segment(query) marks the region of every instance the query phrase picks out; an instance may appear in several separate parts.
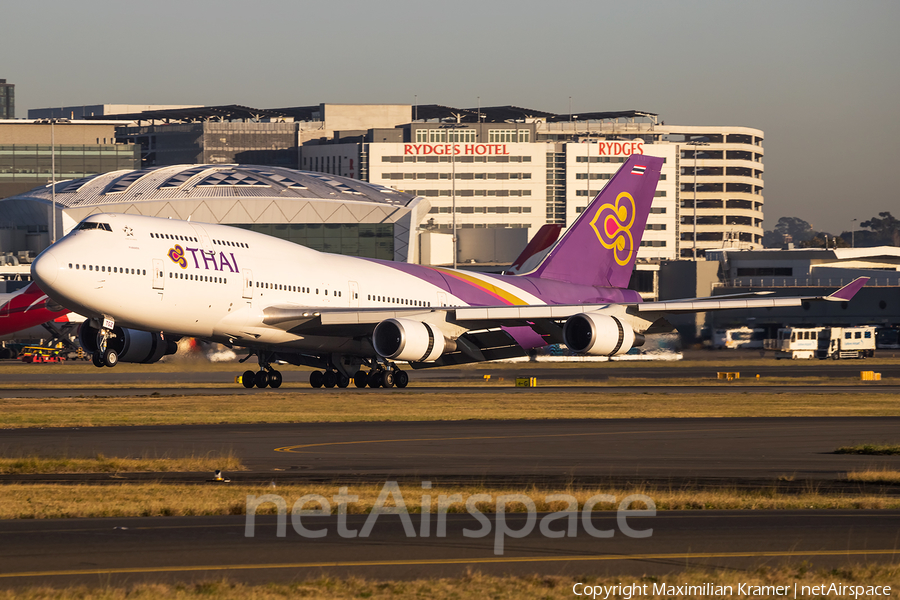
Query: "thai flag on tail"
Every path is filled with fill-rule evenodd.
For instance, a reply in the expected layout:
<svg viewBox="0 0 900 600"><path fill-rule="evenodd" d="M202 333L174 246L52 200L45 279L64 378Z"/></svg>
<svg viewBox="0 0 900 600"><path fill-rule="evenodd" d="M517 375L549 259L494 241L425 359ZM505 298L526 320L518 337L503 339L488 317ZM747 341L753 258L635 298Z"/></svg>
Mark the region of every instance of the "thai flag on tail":
<svg viewBox="0 0 900 600"><path fill-rule="evenodd" d="M646 166L639 165L635 165L632 170L630 174L636 175L640 175L642 176L646 170Z"/></svg>

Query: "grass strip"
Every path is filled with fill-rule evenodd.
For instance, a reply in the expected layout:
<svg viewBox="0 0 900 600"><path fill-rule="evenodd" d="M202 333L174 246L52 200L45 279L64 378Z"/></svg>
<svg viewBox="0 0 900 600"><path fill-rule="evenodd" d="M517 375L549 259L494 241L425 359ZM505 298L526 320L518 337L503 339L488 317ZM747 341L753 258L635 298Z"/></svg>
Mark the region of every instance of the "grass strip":
<svg viewBox="0 0 900 600"><path fill-rule="evenodd" d="M286 485L277 487L224 484L188 485L145 483L119 485L49 484L10 484L2 487L4 501L0 505L0 519L24 519L171 516L209 516L246 514L247 496L277 495L285 500L289 512L294 503L304 494L318 494L330 501L332 512L336 514L339 485ZM474 494L490 494L491 501L477 503L479 510L486 513L495 512L497 499L504 494L527 494L539 512L552 512L571 509L567 501L546 501L549 494L566 494L575 498L580 511L587 500L597 494L610 494L616 497L616 503L598 503L594 510L615 510L625 497L636 494L649 497L658 510L789 510L812 509L900 509L900 498L880 495L806 493L792 494L774 490L675 490L640 487L630 489L602 488L554 489L489 488L476 486L454 486L445 490L439 486L427 491L415 486L401 485L399 491L409 512L420 513L423 494L431 495L432 511L436 511L440 495L460 494L460 499L451 505L449 513L466 513L465 501ZM348 494L358 496L358 500L347 504L348 514L368 514L384 490L383 485L353 485L348 487ZM267 503L257 507L256 514L275 514L275 504ZM525 505L511 502L506 507L506 512L524 512ZM637 510L643 508L639 500L630 506ZM317 509L319 505L312 503L304 508ZM387 506L395 505L387 495Z"/></svg>
<svg viewBox="0 0 900 600"><path fill-rule="evenodd" d="M900 483L900 471L892 470L877 470L872 469L864 471L855 471L847 474L847 480L852 481L875 483L883 483L896 484Z"/></svg>
<svg viewBox="0 0 900 600"><path fill-rule="evenodd" d="M862 444L858 445L838 447L835 451L836 454L849 454L872 455L900 455L900 444Z"/></svg>
<svg viewBox="0 0 900 600"><path fill-rule="evenodd" d="M855 385L859 381L855 378L797 377L766 377L758 380L751 376L732 381L718 380L713 372L708 378L700 379L679 378L674 373L672 377L662 378L640 379L611 375L604 379L590 379L574 377L538 378L540 387L581 387L588 386L596 388L619 387L694 387L699 385L711 388L744 388L750 390L763 386L801 389L839 385ZM0 383L0 390L96 390L116 390L124 387L154 391L171 391L202 389L234 389L235 385L232 379L223 378L214 382L192 382L162 381L151 379L136 381L130 381L126 384L100 382L82 383L74 382L56 383L50 382ZM434 379L412 383L413 387L446 388L513 388L517 372L488 379L480 378L453 380ZM305 382L285 382L280 390L309 390L310 386Z"/></svg>
<svg viewBox="0 0 900 600"><path fill-rule="evenodd" d="M211 472L217 469L232 471L244 470L244 466L235 455L210 455L175 458L156 457L152 458L128 458L106 457L101 453L92 458L47 457L33 456L14 458L0 458L0 474L39 474L149 472Z"/></svg>
<svg viewBox="0 0 900 600"><path fill-rule="evenodd" d="M806 587L837 585L890 586L892 592L900 587L900 568L896 565L857 565L834 569L813 569L801 564L775 567L761 566L751 570L675 569L664 577L650 576L585 575L565 576L491 576L474 570L462 577L418 579L404 581L325 577L302 580L288 584L247 585L222 579L188 584L141 583L124 586L72 586L60 589L44 586L0 590L0 600L73 600L77 599L114 600L146 600L169 599L186 600L215 598L221 600L282 600L286 598L314 598L324 600L423 598L431 600L455 600L461 598L504 598L553 600L573 598L573 585L579 582L589 586L638 585L643 593L639 596L611 594L611 598L635 597L655 600L676 597L666 592L656 593L661 585L698 586L731 586L731 590L722 589L721 597L747 597L738 593L738 587L789 586L792 594L795 582L800 592ZM697 588L695 593L678 594L677 597L689 600L710 598ZM752 597L774 597L769 595L755 595ZM828 594L814 594L822 598Z"/></svg>
<svg viewBox="0 0 900 600"><path fill-rule="evenodd" d="M418 392L414 390L348 390L317 390L299 394L283 391L230 395L195 395L111 396L0 399L0 428L45 427L85 427L131 425L172 425L238 423L266 423L483 420L742 417L871 416L900 416L900 405L890 394L762 393L751 390L727 394L712 392L702 394L650 393L605 394L600 391L561 391L548 396L522 387L502 394L494 392L452 393Z"/></svg>

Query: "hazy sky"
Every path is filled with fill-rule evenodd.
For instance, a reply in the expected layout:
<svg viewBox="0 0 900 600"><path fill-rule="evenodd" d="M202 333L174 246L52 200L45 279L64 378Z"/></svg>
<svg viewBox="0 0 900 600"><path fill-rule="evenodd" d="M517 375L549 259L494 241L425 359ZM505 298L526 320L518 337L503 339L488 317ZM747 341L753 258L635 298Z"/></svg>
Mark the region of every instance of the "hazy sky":
<svg viewBox="0 0 900 600"><path fill-rule="evenodd" d="M637 109L657 113L669 125L726 125L758 128L765 131L765 227L770 230L780 216L799 216L821 229L839 232L886 209L900 215L897 190L900 82L900 1L660 1L612 2L573 0L500 2L456 0L452 2L402 1L204 1L6 0L0 21L0 77L16 85L16 115L24 118L29 108L86 104L240 104L265 108L331 103L414 103L462 106L513 104L553 112L577 112Z"/></svg>

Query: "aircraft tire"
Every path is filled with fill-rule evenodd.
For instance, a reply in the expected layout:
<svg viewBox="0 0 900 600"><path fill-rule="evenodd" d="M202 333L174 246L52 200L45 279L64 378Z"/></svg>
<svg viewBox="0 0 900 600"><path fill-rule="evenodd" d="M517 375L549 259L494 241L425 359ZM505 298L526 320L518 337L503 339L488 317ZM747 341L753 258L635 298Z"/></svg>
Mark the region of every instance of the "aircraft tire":
<svg viewBox="0 0 900 600"><path fill-rule="evenodd" d="M104 367L105 365L103 361L102 357L99 352L94 352L91 356L91 360L94 366L100 368Z"/></svg>
<svg viewBox="0 0 900 600"><path fill-rule="evenodd" d="M396 387L401 389L407 387L409 380L409 374L403 371L399 370L394 373L394 382Z"/></svg>
<svg viewBox="0 0 900 600"><path fill-rule="evenodd" d="M107 348L103 355L102 359L105 366L112 368L118 364L119 360L118 354L114 349Z"/></svg>
<svg viewBox="0 0 900 600"><path fill-rule="evenodd" d="M381 386L381 371L373 371L368 374L367 379L368 386L371 388L377 388Z"/></svg>
<svg viewBox="0 0 900 600"><path fill-rule="evenodd" d="M381 383L382 387L386 388L390 388L394 386L394 376L393 372L389 370L385 370L381 376Z"/></svg>
<svg viewBox="0 0 900 600"><path fill-rule="evenodd" d="M310 373L310 379L309 379L311 387L316 388L321 388L324 382L324 374L320 371L314 371Z"/></svg>
<svg viewBox="0 0 900 600"><path fill-rule="evenodd" d="M254 387L255 381L255 372L248 370L241 375L241 384L246 388L250 388Z"/></svg>
<svg viewBox="0 0 900 600"><path fill-rule="evenodd" d="M351 379L342 373L337 373L337 387L342 389L348 387Z"/></svg>
<svg viewBox="0 0 900 600"><path fill-rule="evenodd" d="M323 383L324 387L329 388L333 388L337 385L338 379L337 374L333 371L326 371L323 376Z"/></svg>
<svg viewBox="0 0 900 600"><path fill-rule="evenodd" d="M282 374L278 371L274 369L268 372L269 378L268 385L272 388L278 388L282 385L283 379Z"/></svg>
<svg viewBox="0 0 900 600"><path fill-rule="evenodd" d="M368 380L368 376L365 371L358 370L355 374L353 379L354 383L357 388L362 388L366 387Z"/></svg>
<svg viewBox="0 0 900 600"><path fill-rule="evenodd" d="M261 370L255 374L254 379L254 383L257 388L265 388L269 383L269 373L263 370Z"/></svg>

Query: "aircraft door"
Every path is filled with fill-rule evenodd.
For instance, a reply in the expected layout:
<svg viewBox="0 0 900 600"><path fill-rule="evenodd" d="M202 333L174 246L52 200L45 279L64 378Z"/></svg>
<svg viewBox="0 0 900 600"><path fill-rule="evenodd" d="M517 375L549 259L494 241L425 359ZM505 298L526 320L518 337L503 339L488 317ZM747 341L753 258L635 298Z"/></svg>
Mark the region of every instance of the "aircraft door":
<svg viewBox="0 0 900 600"><path fill-rule="evenodd" d="M357 282L351 281L349 283L349 307L359 307L359 286Z"/></svg>
<svg viewBox="0 0 900 600"><path fill-rule="evenodd" d="M438 292L437 297L438 295L438 303L437 301L438 306L446 306L448 305L448 301L447 294L444 292Z"/></svg>
<svg viewBox="0 0 900 600"><path fill-rule="evenodd" d="M189 223L197 235L197 236L200 241L201 246L204 252L213 253L215 252L211 239L203 227L195 223Z"/></svg>
<svg viewBox="0 0 900 600"><path fill-rule="evenodd" d="M164 290L164 276L163 259L152 259L153 277L153 289Z"/></svg>
<svg viewBox="0 0 900 600"><path fill-rule="evenodd" d="M242 269L243 281L243 299L252 299L253 278L251 269Z"/></svg>

